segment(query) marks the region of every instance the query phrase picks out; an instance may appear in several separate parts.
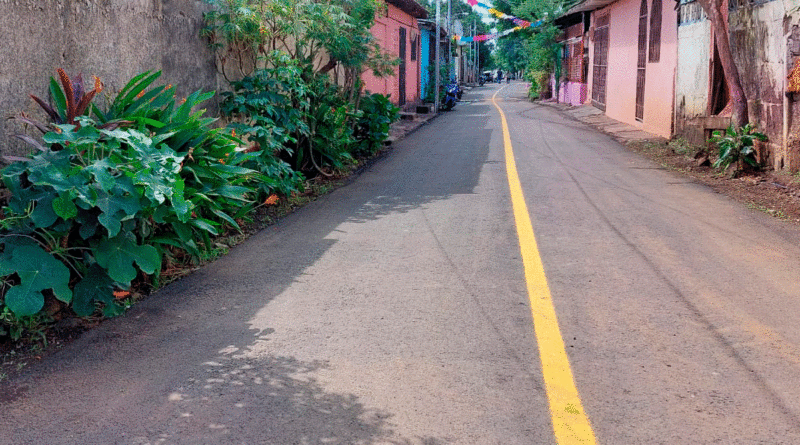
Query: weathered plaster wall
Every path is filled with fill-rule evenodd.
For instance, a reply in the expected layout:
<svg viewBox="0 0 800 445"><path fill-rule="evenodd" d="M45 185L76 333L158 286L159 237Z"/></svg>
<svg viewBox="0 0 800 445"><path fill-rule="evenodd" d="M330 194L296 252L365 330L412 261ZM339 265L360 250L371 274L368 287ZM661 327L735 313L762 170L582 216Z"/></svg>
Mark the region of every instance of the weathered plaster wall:
<svg viewBox="0 0 800 445"><path fill-rule="evenodd" d="M709 95L708 93L711 55L711 29L709 21L704 20L680 26L678 30L678 51L679 57L677 63L676 91L678 115L682 117L693 117L707 115Z"/></svg>
<svg viewBox="0 0 800 445"><path fill-rule="evenodd" d="M787 97L786 108L787 125L785 129L785 133L787 138L784 151L786 168L793 172L800 171L800 94L794 94ZM783 27L787 42L786 61L786 74L795 67L795 63L800 57L800 10L795 0L784 0L784 6L789 12L784 19Z"/></svg>
<svg viewBox="0 0 800 445"><path fill-rule="evenodd" d="M702 118L708 114L710 78L710 67L712 55L711 26L698 2L683 2L680 8L679 15L676 81L675 120L675 134L686 139L693 144L704 144L707 138Z"/></svg>
<svg viewBox="0 0 800 445"><path fill-rule="evenodd" d="M784 35L784 21L785 9L783 1L772 1L761 5L751 6L742 6L730 12L729 21L731 46L748 102L750 118L771 140L760 152L761 159L776 169L783 169L787 161L787 155L782 148L783 136L783 103L785 86L786 66L786 39Z"/></svg>
<svg viewBox="0 0 800 445"><path fill-rule="evenodd" d="M201 0L0 0L0 29L7 30L0 49L0 112L3 117L22 111L44 117L27 94L46 98L49 79L57 68L64 68L70 76L81 72L88 81L94 74L101 79L109 92L117 91L134 75L147 70L163 70L162 83L176 85L178 95L185 95L197 89L212 90L217 89L217 78L213 55L198 35L207 4ZM5 120L0 129L0 148L2 152L20 154L28 149L9 136L19 131L17 124Z"/></svg>

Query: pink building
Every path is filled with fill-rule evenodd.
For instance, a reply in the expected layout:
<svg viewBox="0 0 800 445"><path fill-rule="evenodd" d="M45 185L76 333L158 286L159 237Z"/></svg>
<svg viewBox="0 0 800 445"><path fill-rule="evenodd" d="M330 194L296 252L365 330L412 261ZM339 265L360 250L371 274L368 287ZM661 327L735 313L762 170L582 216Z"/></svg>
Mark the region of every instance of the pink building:
<svg viewBox="0 0 800 445"><path fill-rule="evenodd" d="M588 86L587 82L588 76L588 57L586 51L590 14L584 12L560 18L556 22L557 26L565 30L561 40L563 47L561 73L558 86L558 102L571 104L575 106L587 103L588 93Z"/></svg>
<svg viewBox="0 0 800 445"><path fill-rule="evenodd" d="M413 0L386 0L379 8L376 17L376 22L370 31L381 47L388 54L398 57L401 61L394 76L380 78L375 76L369 70L361 75L366 90L372 93L390 95L391 101L400 106L420 102L420 31L417 20L427 18L427 11Z"/></svg>
<svg viewBox="0 0 800 445"><path fill-rule="evenodd" d="M588 99L595 106L605 111L608 116L619 121L631 124L649 132L668 138L673 134L673 116L677 59L677 13L671 0L585 0L568 13L591 12L590 36L588 48Z"/></svg>

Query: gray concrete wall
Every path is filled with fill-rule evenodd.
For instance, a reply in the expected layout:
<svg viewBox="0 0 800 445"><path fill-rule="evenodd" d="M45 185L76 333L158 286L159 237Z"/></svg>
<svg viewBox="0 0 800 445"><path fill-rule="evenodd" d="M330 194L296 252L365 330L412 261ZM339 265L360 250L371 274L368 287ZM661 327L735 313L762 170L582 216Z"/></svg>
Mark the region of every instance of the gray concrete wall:
<svg viewBox="0 0 800 445"><path fill-rule="evenodd" d="M81 71L85 80L97 75L107 87L103 94L118 92L132 76L147 70L163 70L159 83L175 85L178 96L184 96L196 90L218 90L218 79L213 54L198 34L202 25L202 13L208 9L208 4L201 0L0 0L0 29L4 30L3 43L0 47L0 116L4 117L21 111L45 118L28 94L34 94L44 99L48 97L48 79L56 74L56 68L64 68L71 77ZM10 136L20 131L18 123L4 120L0 128L0 148L3 154L21 154L28 149ZM216 104L208 104L211 110L216 110Z"/></svg>

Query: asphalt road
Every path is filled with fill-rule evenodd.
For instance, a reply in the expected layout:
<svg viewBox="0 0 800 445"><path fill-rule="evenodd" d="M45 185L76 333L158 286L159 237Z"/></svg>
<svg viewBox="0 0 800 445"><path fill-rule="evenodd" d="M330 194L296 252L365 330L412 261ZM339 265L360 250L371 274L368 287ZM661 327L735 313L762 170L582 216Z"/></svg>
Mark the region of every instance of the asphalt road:
<svg viewBox="0 0 800 445"><path fill-rule="evenodd" d="M311 204L235 248L230 255L161 290L120 318L111 320L1 387L0 444L294 444L499 445L556 443L551 405L562 395L553 391L539 351L565 350L582 409L592 428L584 443L622 444L800 444L800 230L737 204L629 152L610 138L544 107L523 100L525 84L488 85L465 94L464 101L395 145L394 151L348 185ZM508 122L508 137L550 295L564 347L534 328L533 320L544 294L529 293L530 276L518 235L519 215L514 215L501 118L491 99L493 93Z"/></svg>

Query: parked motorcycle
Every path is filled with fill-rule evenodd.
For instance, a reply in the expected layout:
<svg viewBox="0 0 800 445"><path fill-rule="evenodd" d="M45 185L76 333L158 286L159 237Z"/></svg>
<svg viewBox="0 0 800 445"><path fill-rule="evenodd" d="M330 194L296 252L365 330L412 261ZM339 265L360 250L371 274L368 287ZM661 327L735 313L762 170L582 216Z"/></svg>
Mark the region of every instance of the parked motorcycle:
<svg viewBox="0 0 800 445"><path fill-rule="evenodd" d="M452 109L455 105L458 99L458 95L460 89L457 83L449 83L445 88L445 94L444 98L442 102L442 108L444 111L448 111Z"/></svg>

